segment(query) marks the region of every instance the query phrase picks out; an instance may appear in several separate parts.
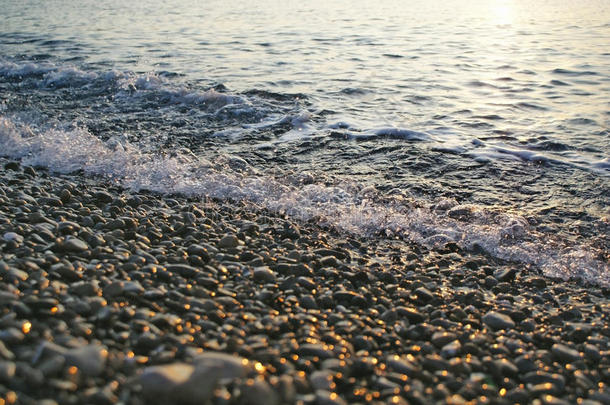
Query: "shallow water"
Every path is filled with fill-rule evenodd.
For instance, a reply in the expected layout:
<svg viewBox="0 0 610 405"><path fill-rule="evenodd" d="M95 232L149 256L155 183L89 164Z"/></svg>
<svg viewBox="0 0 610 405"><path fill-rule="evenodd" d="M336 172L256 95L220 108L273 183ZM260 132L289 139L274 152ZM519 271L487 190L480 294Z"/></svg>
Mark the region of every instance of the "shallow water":
<svg viewBox="0 0 610 405"><path fill-rule="evenodd" d="M83 2L35 1L24 4L0 0L3 20L0 30L0 144L4 154L61 172L83 171L91 175L102 175L128 187L244 200L306 220L315 218L350 232L402 237L436 247L453 240L466 248L486 251L493 256L537 267L550 276L583 278L594 283L609 284L610 150L610 8L606 1L587 0L576 3L513 0L387 1L280 2L268 0L245 6L237 1L185 2Z"/></svg>

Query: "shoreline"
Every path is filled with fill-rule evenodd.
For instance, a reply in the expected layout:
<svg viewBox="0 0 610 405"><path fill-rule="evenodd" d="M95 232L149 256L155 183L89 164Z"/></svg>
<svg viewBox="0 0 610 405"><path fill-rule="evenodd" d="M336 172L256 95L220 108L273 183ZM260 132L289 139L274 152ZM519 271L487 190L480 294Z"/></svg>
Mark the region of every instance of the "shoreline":
<svg viewBox="0 0 610 405"><path fill-rule="evenodd" d="M168 403L256 404L457 403L573 403L610 404L610 306L608 289L541 277L534 271L450 246L441 252L403 242L361 238L230 203L148 193L132 193L100 182L64 175L53 175L1 158L0 273L2 280L0 331L0 394L7 403L125 404Z"/></svg>

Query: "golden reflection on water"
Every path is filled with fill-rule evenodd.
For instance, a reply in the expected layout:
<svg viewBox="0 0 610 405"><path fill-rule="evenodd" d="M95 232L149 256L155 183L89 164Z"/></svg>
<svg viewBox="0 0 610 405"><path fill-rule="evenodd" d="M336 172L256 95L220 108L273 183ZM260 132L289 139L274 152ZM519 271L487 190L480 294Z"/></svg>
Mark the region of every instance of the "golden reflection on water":
<svg viewBox="0 0 610 405"><path fill-rule="evenodd" d="M512 24L514 16L514 8L512 0L492 0L490 3L490 12L489 14L491 19L494 24L499 26Z"/></svg>

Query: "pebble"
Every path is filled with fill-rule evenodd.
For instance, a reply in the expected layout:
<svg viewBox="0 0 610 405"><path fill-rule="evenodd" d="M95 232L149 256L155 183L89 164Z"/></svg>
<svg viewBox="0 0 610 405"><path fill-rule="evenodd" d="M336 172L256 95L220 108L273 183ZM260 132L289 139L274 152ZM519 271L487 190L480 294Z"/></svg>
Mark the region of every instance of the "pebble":
<svg viewBox="0 0 610 405"><path fill-rule="evenodd" d="M77 253L85 251L89 249L89 247L86 242L82 241L81 239L75 238L71 238L64 241L64 242L60 244L60 248L65 251L71 252L75 252Z"/></svg>
<svg viewBox="0 0 610 405"><path fill-rule="evenodd" d="M217 245L220 248L225 248L223 249L236 247L239 245L239 241L237 237L235 235L231 234L227 234L221 238Z"/></svg>
<svg viewBox="0 0 610 405"><path fill-rule="evenodd" d="M194 371L194 366L183 363L176 363L166 365L149 367L144 369L142 373L139 377L138 381L142 388L143 395L152 400L159 403L166 401L173 403L172 395L178 387L188 381Z"/></svg>
<svg viewBox="0 0 610 405"><path fill-rule="evenodd" d="M334 357L333 352L322 345L316 344L302 344L297 351L300 356L309 357L317 357L323 359Z"/></svg>
<svg viewBox="0 0 610 405"><path fill-rule="evenodd" d="M16 365L14 362L10 361L0 361L0 382L2 382L6 384L10 383L13 378L14 378L16 370Z"/></svg>
<svg viewBox="0 0 610 405"><path fill-rule="evenodd" d="M3 341L0 340L0 355L3 359L7 360L11 360L15 358L14 354L7 348Z"/></svg>
<svg viewBox="0 0 610 405"><path fill-rule="evenodd" d="M3 239L6 241L13 241L20 244L23 243L24 240L23 236L20 235L14 232L7 232L3 235Z"/></svg>
<svg viewBox="0 0 610 405"><path fill-rule="evenodd" d="M333 380L332 373L328 371L314 371L309 378L310 383L314 390L320 390L333 391L335 387Z"/></svg>
<svg viewBox="0 0 610 405"><path fill-rule="evenodd" d="M449 343L457 339L457 335L453 333L449 332L442 332L438 331L440 332L436 332L432 335L431 340L432 344L439 348L443 347Z"/></svg>
<svg viewBox="0 0 610 405"><path fill-rule="evenodd" d="M193 364L175 363L166 365L149 367L144 369L138 380L146 397L158 403L195 404L205 403L210 400L219 381L224 380L231 380L245 377L250 370L250 363L244 359L226 354L212 352L203 354L194 359Z"/></svg>
<svg viewBox="0 0 610 405"><path fill-rule="evenodd" d="M252 380L249 380L239 388L241 392L240 399L240 404L247 405L278 405L281 403L280 397L266 381L262 379L256 379Z"/></svg>
<svg viewBox="0 0 610 405"><path fill-rule="evenodd" d="M576 350L569 347L563 344L555 343L551 348L552 353L560 362L565 363L570 363L578 360L581 358L580 353Z"/></svg>
<svg viewBox="0 0 610 405"><path fill-rule="evenodd" d="M323 390L318 390L315 394L315 405L347 405L347 402L335 393Z"/></svg>
<svg viewBox="0 0 610 405"><path fill-rule="evenodd" d="M103 371L107 360L108 352L106 348L100 345L92 344L83 347L67 350L64 355L66 364L76 367L86 375L92 377L100 375Z"/></svg>
<svg viewBox="0 0 610 405"><path fill-rule="evenodd" d="M490 311L482 317L482 321L493 330L499 330L506 329L504 330L514 329L515 325L514 321L507 315L492 311Z"/></svg>
<svg viewBox="0 0 610 405"><path fill-rule="evenodd" d="M273 283L276 281L276 277L273 271L267 266L260 267L254 268L253 273L253 278L256 282L263 283Z"/></svg>
<svg viewBox="0 0 610 405"><path fill-rule="evenodd" d="M184 277L189 278L194 277L201 272L196 268L185 264L166 264L166 270L170 272L178 274Z"/></svg>
<svg viewBox="0 0 610 405"><path fill-rule="evenodd" d="M109 193L105 191L96 191L93 196L96 200L102 203L109 203L113 201L113 196Z"/></svg>
<svg viewBox="0 0 610 405"><path fill-rule="evenodd" d="M434 295L431 291L424 287L420 287L415 290L415 295L417 299L422 301L426 303L431 301L434 299Z"/></svg>

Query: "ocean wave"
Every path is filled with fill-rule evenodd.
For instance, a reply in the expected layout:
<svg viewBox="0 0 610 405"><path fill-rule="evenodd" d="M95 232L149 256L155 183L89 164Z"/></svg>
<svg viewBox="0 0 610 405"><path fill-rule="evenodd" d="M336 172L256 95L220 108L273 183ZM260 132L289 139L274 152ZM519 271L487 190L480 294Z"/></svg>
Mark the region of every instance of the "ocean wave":
<svg viewBox="0 0 610 405"><path fill-rule="evenodd" d="M193 90L186 87L174 84L159 74L153 72L141 74L112 70L104 72L88 71L68 64L56 65L47 62L41 63L16 63L8 61L0 61L0 76L24 82L29 86L41 89L52 89L70 87L104 86L108 91L113 92L120 99L131 98L154 97L158 100L164 100L168 104L178 104L192 106L202 106L206 108L217 110L226 106L240 104L244 105L249 103L247 99L238 95L218 91L214 89L203 90Z"/></svg>
<svg viewBox="0 0 610 405"><path fill-rule="evenodd" d="M441 247L450 241L466 249L485 252L494 257L523 264L536 266L549 276L564 278L577 278L597 284L610 285L610 273L604 252L594 246L569 244L558 235L538 232L524 216L491 207L458 204L456 201L441 199L431 204L388 196L380 198L375 189L351 182L329 185L316 181L316 174L310 175L307 182L291 182L287 176L275 177L258 173L244 159L221 155L211 162L198 157L186 150L152 153L141 146L116 137L104 142L83 128L70 125L47 128L18 120L10 116L0 116L0 148L2 155L21 160L23 164L44 167L52 171L62 173L82 172L90 176L100 176L133 191L148 190L163 193L243 201L305 221L314 219L343 231L361 235L380 235L403 238L426 246Z"/></svg>

